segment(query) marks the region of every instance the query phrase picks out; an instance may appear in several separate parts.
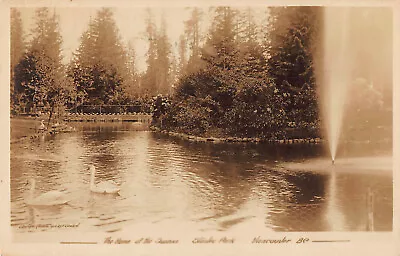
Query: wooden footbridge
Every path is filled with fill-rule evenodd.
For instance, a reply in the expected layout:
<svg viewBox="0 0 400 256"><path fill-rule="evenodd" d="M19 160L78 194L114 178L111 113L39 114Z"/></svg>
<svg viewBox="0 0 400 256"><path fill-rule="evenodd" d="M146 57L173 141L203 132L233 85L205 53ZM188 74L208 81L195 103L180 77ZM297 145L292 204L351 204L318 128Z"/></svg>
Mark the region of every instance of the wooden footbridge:
<svg viewBox="0 0 400 256"><path fill-rule="evenodd" d="M142 105L82 105L77 108L69 109L64 116L64 121L71 122L134 122L151 123L152 118L152 114L149 108L145 109Z"/></svg>

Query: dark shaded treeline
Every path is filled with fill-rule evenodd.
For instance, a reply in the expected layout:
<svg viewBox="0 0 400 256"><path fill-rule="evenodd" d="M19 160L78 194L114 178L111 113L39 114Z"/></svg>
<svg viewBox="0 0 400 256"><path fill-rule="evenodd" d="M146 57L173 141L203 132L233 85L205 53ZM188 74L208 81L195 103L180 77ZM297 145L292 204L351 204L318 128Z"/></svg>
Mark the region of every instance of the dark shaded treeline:
<svg viewBox="0 0 400 256"><path fill-rule="evenodd" d="M295 129L301 132L298 137L317 137L319 122L315 77L314 72L315 58L321 56L320 51L322 16L322 8L314 7L279 7L269 8L269 18L262 31L258 31L253 21L250 9L242 15L232 8L226 7L217 7L208 37L197 58L199 64L196 70L187 71L180 79L175 95L171 100L163 102L159 98L156 114L156 124L162 128L195 135L216 136L233 136L256 137L274 139L285 137Z"/></svg>
<svg viewBox="0 0 400 256"><path fill-rule="evenodd" d="M265 20L256 26L252 8L210 7L211 21L207 33L202 32L200 28L205 16L202 9L193 8L180 38L178 56L174 56L166 30L167 23L163 17L158 28L150 8L147 12L145 38L149 43L146 72L138 73L135 64L135 51L132 45L122 42L111 8L103 8L91 19L70 62L63 65L62 43L57 14L46 8L36 9L35 22L30 42L26 42L18 9L11 8L11 113L44 111L61 116L63 111L85 105L153 104L154 124L160 128L193 135L222 137L226 136L253 137L276 139L291 137L303 138L319 136L321 124L318 107L319 100L316 79L316 65L323 71L323 40L324 8L303 6L299 7L275 7L265 8ZM365 113L376 107L374 102L364 109Z"/></svg>

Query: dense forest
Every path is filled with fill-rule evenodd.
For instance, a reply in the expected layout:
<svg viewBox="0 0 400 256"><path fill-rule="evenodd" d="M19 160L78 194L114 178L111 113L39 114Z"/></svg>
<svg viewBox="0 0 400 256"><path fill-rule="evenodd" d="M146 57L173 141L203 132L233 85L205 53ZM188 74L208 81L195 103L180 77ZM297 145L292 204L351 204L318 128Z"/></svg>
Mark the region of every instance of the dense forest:
<svg viewBox="0 0 400 256"><path fill-rule="evenodd" d="M257 27L253 21L252 10L248 9L241 12L229 7L219 7L214 9L215 15L204 44L199 48L197 43L192 43L188 64L181 74L173 99L159 100L156 114L158 125L163 129L203 136L228 136L253 137L275 139L289 136L294 129L301 130L301 137L315 137L318 132L319 123L316 88L316 80L314 76L314 56L318 56L321 18L321 8L310 7L274 8L268 9L269 15L263 27ZM197 22L197 13L193 12L193 23ZM198 32L194 31L192 42L196 42L195 36Z"/></svg>
<svg viewBox="0 0 400 256"><path fill-rule="evenodd" d="M35 24L28 41L23 29L21 15L18 9L11 8L11 30L10 87L11 111L13 115L42 112L57 116L83 105L109 105L152 104L153 125L161 129L201 136L232 136L276 139L290 136L305 137L317 137L320 127L316 72L314 67L323 65L322 56L323 8L300 6L296 7L265 7L265 20L260 24L255 24L253 8L214 7L209 9L211 19L206 33L200 29L205 17L203 9L190 8L191 15L184 23L185 28L180 38L178 54L174 54L167 30L165 17L157 27L152 9L148 9L144 34L149 46L146 58L147 69L140 73L137 68L135 47L131 44L123 42L115 21L113 10L108 8L99 9L81 36L79 46L68 63L63 62L62 46L63 42L57 13L46 8L37 8L34 17Z"/></svg>

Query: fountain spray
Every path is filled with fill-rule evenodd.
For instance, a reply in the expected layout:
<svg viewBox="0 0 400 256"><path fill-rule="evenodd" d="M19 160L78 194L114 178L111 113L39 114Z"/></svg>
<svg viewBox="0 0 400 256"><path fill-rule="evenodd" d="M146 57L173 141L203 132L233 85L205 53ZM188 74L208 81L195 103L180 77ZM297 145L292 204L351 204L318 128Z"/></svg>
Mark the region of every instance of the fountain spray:
<svg viewBox="0 0 400 256"><path fill-rule="evenodd" d="M350 12L350 8L345 7L341 8L326 8L324 11L324 60L323 65L324 69L320 70L321 74L322 94L321 100L322 110L324 116L326 128L328 145L331 156L332 165L334 165L340 138L347 92L347 88L351 80L350 72L352 63L349 59L351 55L349 51L349 33L348 28Z"/></svg>

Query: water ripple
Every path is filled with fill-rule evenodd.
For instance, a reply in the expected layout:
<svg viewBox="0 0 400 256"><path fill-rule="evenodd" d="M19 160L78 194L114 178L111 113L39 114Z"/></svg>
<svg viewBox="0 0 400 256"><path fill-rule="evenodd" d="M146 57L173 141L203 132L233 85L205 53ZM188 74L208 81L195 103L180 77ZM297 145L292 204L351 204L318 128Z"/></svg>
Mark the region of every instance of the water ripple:
<svg viewBox="0 0 400 256"><path fill-rule="evenodd" d="M392 178L384 175L367 176L356 173L337 173L336 177L328 173L316 173L305 170L293 172L282 164L282 158L269 148L262 145L255 146L233 145L212 145L188 143L180 140L167 139L148 132L133 130L126 124L81 125L80 131L72 134L59 134L37 144L13 145L11 152L11 222L14 232L39 232L43 229L37 230L18 228L22 225L57 223L80 223L79 231L94 231L113 233L123 232L142 223L175 226L185 222L188 229L222 231L245 227L265 228L280 231L329 231L337 213L333 208L347 218L340 229L357 230L364 224L363 214L366 188L373 186L379 205L376 222L379 230L392 230ZM24 185L30 177L36 180L36 195L53 190L61 190L68 193L69 204L61 207L33 207L25 205L25 200L29 195L29 187ZM97 167L96 180L112 180L118 183L121 189L119 195L94 194L90 190L90 173L87 167L92 164ZM312 156L316 149L299 149L299 156L304 157L306 150ZM292 149L279 149L281 154L286 152L296 159Z"/></svg>

